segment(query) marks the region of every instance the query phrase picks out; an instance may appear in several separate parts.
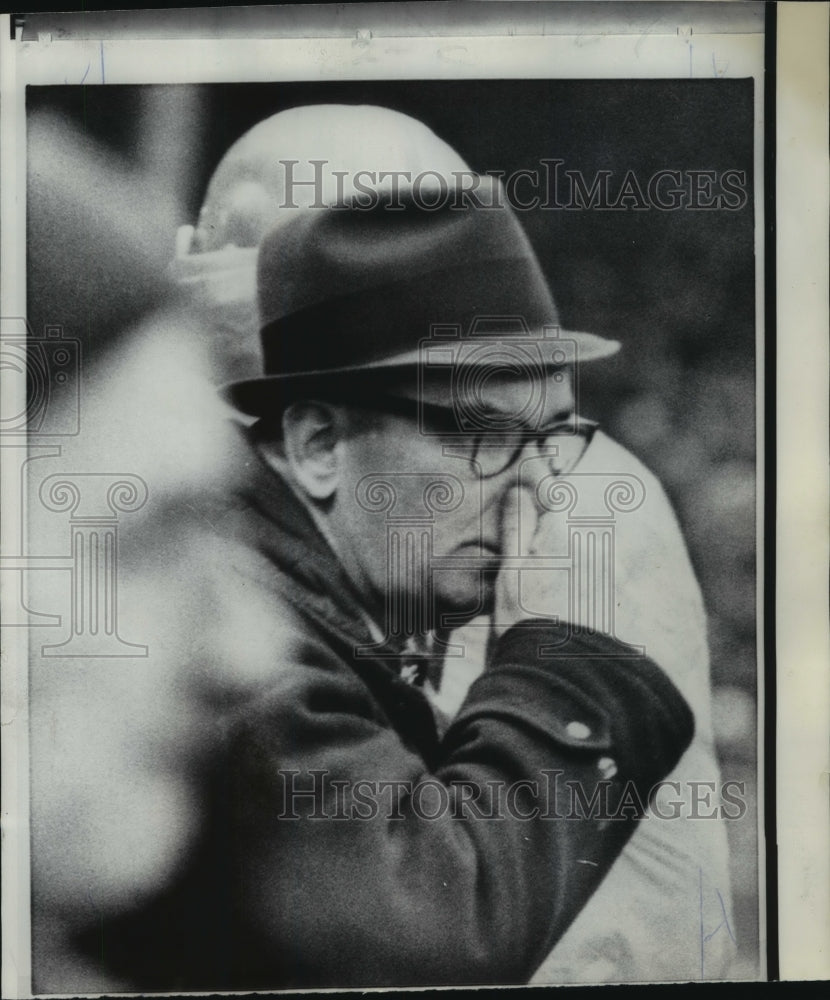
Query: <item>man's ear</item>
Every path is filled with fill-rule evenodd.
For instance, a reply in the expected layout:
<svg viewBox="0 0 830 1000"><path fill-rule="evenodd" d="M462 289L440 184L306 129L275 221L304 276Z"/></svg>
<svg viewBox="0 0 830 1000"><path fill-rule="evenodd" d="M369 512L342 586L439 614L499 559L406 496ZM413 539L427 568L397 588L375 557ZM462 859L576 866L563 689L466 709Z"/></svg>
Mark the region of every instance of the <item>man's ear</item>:
<svg viewBox="0 0 830 1000"><path fill-rule="evenodd" d="M341 471L337 414L330 405L314 401L301 401L290 405L284 412L282 421L285 455L294 477L310 498L317 500L328 500L334 493L339 483Z"/></svg>

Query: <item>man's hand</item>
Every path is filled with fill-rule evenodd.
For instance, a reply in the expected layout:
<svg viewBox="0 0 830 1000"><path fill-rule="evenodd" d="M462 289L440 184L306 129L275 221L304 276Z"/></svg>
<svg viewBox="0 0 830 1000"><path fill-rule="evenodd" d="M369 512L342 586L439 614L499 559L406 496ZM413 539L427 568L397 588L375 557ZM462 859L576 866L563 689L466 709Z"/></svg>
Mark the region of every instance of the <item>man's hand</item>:
<svg viewBox="0 0 830 1000"><path fill-rule="evenodd" d="M580 628L612 634L656 661L677 685L696 713L709 685L699 683L707 668L704 612L700 593L675 515L659 482L634 456L599 432L572 474L544 482L543 459L528 459L505 503L502 536L505 563L497 579L493 625L498 634L520 620L536 616L555 616ZM614 482L625 484L614 492Z"/></svg>

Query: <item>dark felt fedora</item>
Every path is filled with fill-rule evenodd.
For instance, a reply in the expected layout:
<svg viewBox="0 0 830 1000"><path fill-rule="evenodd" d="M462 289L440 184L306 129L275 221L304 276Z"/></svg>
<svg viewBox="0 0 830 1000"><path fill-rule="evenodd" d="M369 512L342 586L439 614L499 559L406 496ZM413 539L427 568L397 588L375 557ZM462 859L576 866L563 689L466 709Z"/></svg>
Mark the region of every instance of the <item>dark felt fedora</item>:
<svg viewBox="0 0 830 1000"><path fill-rule="evenodd" d="M225 387L224 397L245 414L264 415L297 391L363 379L391 378L402 369L442 362L459 366L504 365L505 352L531 355L546 369L612 355L620 344L592 334L561 329L554 301L525 233L505 201L497 179L483 176L473 198L446 197L432 209L410 192L374 192L373 199L349 200L335 207L307 209L273 229L261 242L258 258L258 295L264 375Z"/></svg>

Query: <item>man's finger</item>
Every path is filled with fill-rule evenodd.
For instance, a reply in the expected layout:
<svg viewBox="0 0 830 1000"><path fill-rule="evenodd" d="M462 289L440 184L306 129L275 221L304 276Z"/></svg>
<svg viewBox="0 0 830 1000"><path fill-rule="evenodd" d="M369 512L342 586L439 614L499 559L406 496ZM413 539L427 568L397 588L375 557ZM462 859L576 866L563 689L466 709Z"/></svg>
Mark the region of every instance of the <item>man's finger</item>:
<svg viewBox="0 0 830 1000"><path fill-rule="evenodd" d="M508 558L519 554L519 515L520 501L519 496L520 490L515 487L506 492L502 506L501 513L500 538L502 555Z"/></svg>
<svg viewBox="0 0 830 1000"><path fill-rule="evenodd" d="M526 556L532 551L532 541L537 527L537 510L534 498L528 489L521 487L513 487L507 493L502 507L501 546L504 557Z"/></svg>
<svg viewBox="0 0 830 1000"><path fill-rule="evenodd" d="M535 552L534 545L534 540L537 534L540 512L533 492L527 489L517 490L519 496L518 500L519 510L518 516L519 528L519 556L526 556Z"/></svg>

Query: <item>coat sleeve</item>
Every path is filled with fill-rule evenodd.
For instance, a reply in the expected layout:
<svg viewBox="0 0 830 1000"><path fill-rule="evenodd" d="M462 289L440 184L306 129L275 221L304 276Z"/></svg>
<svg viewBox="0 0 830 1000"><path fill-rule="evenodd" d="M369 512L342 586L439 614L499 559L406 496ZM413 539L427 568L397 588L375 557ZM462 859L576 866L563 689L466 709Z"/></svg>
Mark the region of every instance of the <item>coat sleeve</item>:
<svg viewBox="0 0 830 1000"><path fill-rule="evenodd" d="M369 986L512 983L527 981L594 891L629 838L655 784L672 769L691 740L694 720L683 698L662 671L646 657L627 658L625 648L608 636L569 638L561 626L536 620L516 625L501 637L482 676L473 684L429 771L422 757L405 746L357 675L324 646L306 639L295 660L281 672L278 686L240 713L229 734L223 780L227 820L220 854L229 861L226 918L247 957L233 960L246 965L252 986Z"/></svg>
<svg viewBox="0 0 830 1000"><path fill-rule="evenodd" d="M612 468L638 476L644 487L643 505L625 515L627 531L615 535L617 565L626 567L626 576L620 580L615 611L617 634L645 645L651 657L672 677L695 713L695 732L692 744L667 778L664 788L615 863L613 869L534 976L534 983L585 983L727 979L738 950L731 901L728 826L742 815L719 798L724 787L713 730L713 698L710 674L706 616L701 592L675 512L659 481L638 459L605 436L600 449L585 464L589 472ZM747 828L755 829L752 814L745 817ZM648 617L635 614L639 607L648 609ZM756 857L749 852L747 867L751 869ZM640 547L638 559L627 546Z"/></svg>

